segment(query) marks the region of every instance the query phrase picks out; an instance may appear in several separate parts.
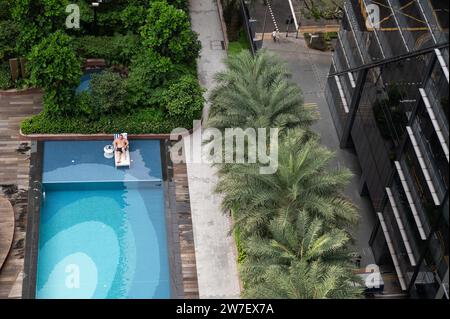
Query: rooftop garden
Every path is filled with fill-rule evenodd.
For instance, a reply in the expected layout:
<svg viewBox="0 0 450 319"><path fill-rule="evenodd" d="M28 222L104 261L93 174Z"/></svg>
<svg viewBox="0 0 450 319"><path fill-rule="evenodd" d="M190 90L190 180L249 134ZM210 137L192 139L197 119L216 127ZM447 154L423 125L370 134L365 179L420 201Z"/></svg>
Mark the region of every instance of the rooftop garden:
<svg viewBox="0 0 450 319"><path fill-rule="evenodd" d="M43 111L38 115L22 122L22 132L26 134L43 133L110 133L121 131L132 133L167 133L177 127L191 127L193 119L200 117L203 101L203 91L197 80L196 62L200 49L200 43L191 28L186 0L157 0L153 1L125 0L103 1L97 9L90 6L91 1L43 0L0 0L0 89L38 87L43 89ZM91 75L89 90L77 91L83 74L89 69L86 59L103 59L105 63L102 72ZM67 28L66 21L70 13L66 13L67 5L74 3L80 7L80 28ZM11 77L10 58L18 62L19 75Z"/></svg>

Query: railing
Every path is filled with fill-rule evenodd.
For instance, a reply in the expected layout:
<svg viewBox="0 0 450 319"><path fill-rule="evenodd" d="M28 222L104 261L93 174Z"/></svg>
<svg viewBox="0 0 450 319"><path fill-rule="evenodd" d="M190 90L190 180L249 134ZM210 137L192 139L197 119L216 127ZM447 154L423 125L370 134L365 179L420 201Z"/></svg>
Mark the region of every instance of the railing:
<svg viewBox="0 0 450 319"><path fill-rule="evenodd" d="M420 199L421 198L417 190L416 182L415 183L408 167L404 160L400 161L401 168L403 173L414 204L414 208L419 218L419 220L415 222L418 223L418 228L422 226L423 234L421 232L421 239L425 240L430 231L430 226L428 220L427 214L424 208ZM420 228L419 231L420 233Z"/></svg>
<svg viewBox="0 0 450 319"><path fill-rule="evenodd" d="M425 179L428 172L430 180L431 185L428 185L436 205L439 205L441 201L444 197L446 191L443 184L442 179L439 174L435 164L435 160L432 154L431 148L429 147L428 142L424 141L424 135L421 129L419 122L415 121L412 127L412 133L415 138L424 162L425 167L422 167L422 170L427 169L424 171ZM435 193L433 193L433 187Z"/></svg>
<svg viewBox="0 0 450 319"><path fill-rule="evenodd" d="M446 116L441 106L441 103L438 98L439 96L439 92L434 83L430 78L426 84L425 89L432 108L442 131L448 146L449 142L449 124Z"/></svg>

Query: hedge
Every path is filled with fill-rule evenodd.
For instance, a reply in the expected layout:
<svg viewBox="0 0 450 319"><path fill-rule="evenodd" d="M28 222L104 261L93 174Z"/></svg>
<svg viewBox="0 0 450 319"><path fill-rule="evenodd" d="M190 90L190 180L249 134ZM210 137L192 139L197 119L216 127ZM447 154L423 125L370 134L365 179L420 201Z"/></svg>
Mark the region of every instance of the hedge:
<svg viewBox="0 0 450 319"><path fill-rule="evenodd" d="M99 37L93 36L83 36L74 39L74 44L75 50L80 57L85 58L101 58L106 60L110 64L129 64L134 55L139 51L140 46L139 35L128 35L104 36Z"/></svg>
<svg viewBox="0 0 450 319"><path fill-rule="evenodd" d="M190 121L166 116L161 110L150 108L145 109L135 110L132 114L126 115L115 115L103 116L94 121L84 116L70 116L52 117L43 112L29 119L24 120L21 127L22 133L27 134L110 134L120 132L126 132L130 134L159 134L170 133L174 128L181 127L188 129L192 128L194 118L189 120Z"/></svg>

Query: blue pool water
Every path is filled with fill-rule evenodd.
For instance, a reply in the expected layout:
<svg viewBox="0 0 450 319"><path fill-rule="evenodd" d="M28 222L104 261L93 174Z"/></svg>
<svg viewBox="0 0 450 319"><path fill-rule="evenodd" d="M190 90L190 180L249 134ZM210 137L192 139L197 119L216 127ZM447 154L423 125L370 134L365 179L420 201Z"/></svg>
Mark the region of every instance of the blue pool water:
<svg viewBox="0 0 450 319"><path fill-rule="evenodd" d="M111 141L75 142L44 142L43 179L45 197L41 210L39 236L37 287L36 298L170 298L170 289L167 238L164 208L164 194L162 183L160 149L158 141L131 141L131 169L115 169L113 159L106 159L103 155L103 147Z"/></svg>
<svg viewBox="0 0 450 319"><path fill-rule="evenodd" d="M102 71L100 70L93 70L86 72L82 75L79 86L76 89L76 93L78 94L86 91L89 92L90 90L90 82L92 78L92 74L99 73Z"/></svg>

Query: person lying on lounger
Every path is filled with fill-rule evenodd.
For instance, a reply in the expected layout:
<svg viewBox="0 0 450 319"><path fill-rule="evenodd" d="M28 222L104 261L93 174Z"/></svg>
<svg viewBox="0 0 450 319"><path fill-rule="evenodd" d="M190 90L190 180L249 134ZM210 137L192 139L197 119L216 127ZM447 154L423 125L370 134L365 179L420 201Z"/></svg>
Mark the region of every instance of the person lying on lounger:
<svg viewBox="0 0 450 319"><path fill-rule="evenodd" d="M124 138L123 134L120 134L118 138L114 141L114 146L116 153L117 156L118 154L118 163L122 162L121 161L122 155L126 154L125 152L127 149L129 144L128 140Z"/></svg>

